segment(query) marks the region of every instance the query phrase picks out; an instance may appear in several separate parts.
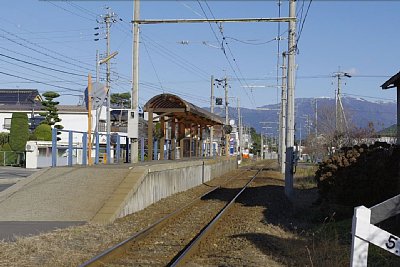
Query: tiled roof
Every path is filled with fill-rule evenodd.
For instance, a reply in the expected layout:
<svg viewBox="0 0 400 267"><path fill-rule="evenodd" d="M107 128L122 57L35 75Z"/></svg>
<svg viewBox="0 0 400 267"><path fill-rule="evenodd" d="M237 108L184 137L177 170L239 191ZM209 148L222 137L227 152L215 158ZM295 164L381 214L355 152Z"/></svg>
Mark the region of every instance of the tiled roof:
<svg viewBox="0 0 400 267"><path fill-rule="evenodd" d="M0 89L0 104L11 105L15 104L22 105L31 105L35 101L39 101L39 103L42 99L37 89Z"/></svg>

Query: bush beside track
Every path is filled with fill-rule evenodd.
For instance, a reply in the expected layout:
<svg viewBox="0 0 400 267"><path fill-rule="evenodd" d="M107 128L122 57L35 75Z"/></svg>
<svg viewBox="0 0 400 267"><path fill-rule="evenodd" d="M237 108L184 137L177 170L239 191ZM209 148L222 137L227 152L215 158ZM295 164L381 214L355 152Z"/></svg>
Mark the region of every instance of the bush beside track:
<svg viewBox="0 0 400 267"><path fill-rule="evenodd" d="M399 193L399 182L400 146L392 145L381 142L377 142L369 146L365 145L343 148L328 159L324 161L320 164L315 176L320 196L319 202L330 209L330 214L332 210L338 214L347 216L352 214L353 207L363 205L369 207L394 196Z"/></svg>

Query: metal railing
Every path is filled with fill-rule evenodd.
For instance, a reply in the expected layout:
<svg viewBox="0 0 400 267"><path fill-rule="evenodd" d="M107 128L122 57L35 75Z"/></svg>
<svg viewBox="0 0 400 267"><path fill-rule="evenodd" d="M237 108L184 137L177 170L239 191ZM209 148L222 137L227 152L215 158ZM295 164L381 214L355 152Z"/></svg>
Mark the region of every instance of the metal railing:
<svg viewBox="0 0 400 267"><path fill-rule="evenodd" d="M22 151L0 151L0 166L20 166L24 165L25 157L25 153Z"/></svg>

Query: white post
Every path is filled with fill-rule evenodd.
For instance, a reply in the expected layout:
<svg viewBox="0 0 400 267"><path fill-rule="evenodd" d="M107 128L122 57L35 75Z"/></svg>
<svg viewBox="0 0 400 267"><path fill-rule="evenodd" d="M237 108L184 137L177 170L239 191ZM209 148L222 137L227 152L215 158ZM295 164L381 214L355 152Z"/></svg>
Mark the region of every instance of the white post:
<svg viewBox="0 0 400 267"><path fill-rule="evenodd" d="M352 267L367 267L368 252L369 242L359 238L360 234L358 233L369 232L370 219L371 215L371 210L363 206L359 206L354 208L354 212L352 226L352 245L350 265Z"/></svg>

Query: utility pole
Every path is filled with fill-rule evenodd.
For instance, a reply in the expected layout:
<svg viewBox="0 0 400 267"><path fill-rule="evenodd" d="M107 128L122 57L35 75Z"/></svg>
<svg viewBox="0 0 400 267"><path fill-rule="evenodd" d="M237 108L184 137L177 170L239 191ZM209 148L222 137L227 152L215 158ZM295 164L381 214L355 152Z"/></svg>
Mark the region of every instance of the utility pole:
<svg viewBox="0 0 400 267"><path fill-rule="evenodd" d="M131 115L133 111L134 117L130 116L130 121L128 121L128 135L131 140L131 163L137 163L138 161L138 107L138 98L139 76L139 25L137 22L140 17L140 4L139 0L134 0L134 10L133 33L133 47L132 74L132 87L131 110ZM153 123L151 120L147 123ZM130 126L129 124L134 124Z"/></svg>
<svg viewBox="0 0 400 267"><path fill-rule="evenodd" d="M96 50L96 82L99 82L99 64L100 66L99 62L100 60L99 56L99 52L100 51Z"/></svg>
<svg viewBox="0 0 400 267"><path fill-rule="evenodd" d="M293 193L293 179L294 161L293 163L294 155L294 136L295 132L294 125L295 127L294 116L294 102L295 80L295 54L297 49L296 44L296 21L294 20L289 21L288 44L288 78L287 82L288 86L287 91L287 125L286 148L286 158L285 181L285 193L287 197L291 198ZM296 18L296 0L290 0L289 7L289 17L293 17Z"/></svg>
<svg viewBox="0 0 400 267"><path fill-rule="evenodd" d="M224 80L224 84L225 100L225 124L228 125L229 123L229 117L228 100L228 90L227 77L225 76Z"/></svg>
<svg viewBox="0 0 400 267"><path fill-rule="evenodd" d="M107 122L106 127L107 134L106 138L107 142L106 151L107 157L106 162L108 165L111 161L110 155L111 157L110 148L111 145L110 140L111 129L110 116L110 86L111 68L110 61L109 59L106 63L106 81L107 93L106 114L106 118ZM110 58L110 28L111 24L116 22L116 14L113 12L108 11L108 12L104 17L104 22L106 26L106 46L107 44L106 53L106 58Z"/></svg>
<svg viewBox="0 0 400 267"><path fill-rule="evenodd" d="M263 161L264 157L264 146L263 142L264 144L263 139L263 135L262 130L260 134L261 144L261 149L260 147L261 154L261 158Z"/></svg>
<svg viewBox="0 0 400 267"><path fill-rule="evenodd" d="M339 71L335 73L334 74L333 76L337 78L337 88L335 91L335 129L340 133L344 132L347 128L347 123L341 99L341 83L342 77L346 77L350 78L351 76L350 74L345 72L341 72L339 67Z"/></svg>
<svg viewBox="0 0 400 267"><path fill-rule="evenodd" d="M210 106L210 111L213 115L214 111L214 78L215 77L211 76L211 89ZM210 156L214 156L213 143L213 126L211 126L210 129L210 139L209 154Z"/></svg>
<svg viewBox="0 0 400 267"><path fill-rule="evenodd" d="M229 115L228 98L228 87L227 78L225 75L224 82L225 100L225 125L228 126L229 124ZM229 156L229 140L230 134L226 134L225 139L225 152L226 156Z"/></svg>
<svg viewBox="0 0 400 267"><path fill-rule="evenodd" d="M280 125L280 154L281 174L285 173L286 151L286 124L287 103L286 76L287 71L286 68L286 54L284 51L282 54L282 79L281 100Z"/></svg>
<svg viewBox="0 0 400 267"><path fill-rule="evenodd" d="M241 154L242 148L242 125L241 118L240 103L239 96L237 99L238 118L238 130L239 148L238 152L239 154L239 159L242 160L242 152Z"/></svg>
<svg viewBox="0 0 400 267"><path fill-rule="evenodd" d="M318 111L317 100L315 97L314 101L314 105L315 119L314 117L315 123L314 127L315 133L315 138L317 138L318 130L317 131L318 115Z"/></svg>

